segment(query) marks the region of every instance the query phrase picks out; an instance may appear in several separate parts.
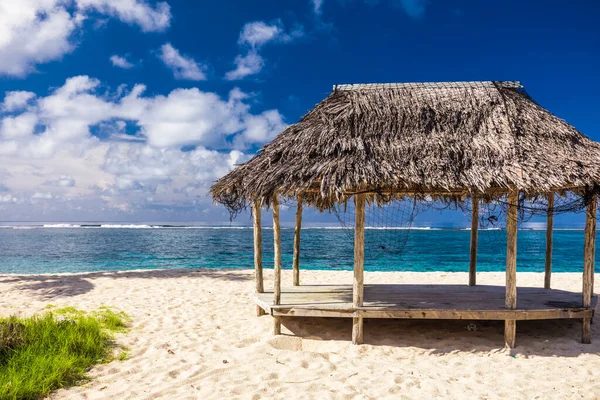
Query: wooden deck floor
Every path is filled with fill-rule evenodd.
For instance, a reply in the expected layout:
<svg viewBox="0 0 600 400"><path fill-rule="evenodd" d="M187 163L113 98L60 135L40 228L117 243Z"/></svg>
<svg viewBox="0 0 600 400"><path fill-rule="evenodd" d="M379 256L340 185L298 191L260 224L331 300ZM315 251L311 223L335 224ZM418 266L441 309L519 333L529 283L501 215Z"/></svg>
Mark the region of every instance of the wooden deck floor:
<svg viewBox="0 0 600 400"><path fill-rule="evenodd" d="M282 288L280 305L273 306L273 292L267 292L256 295L256 303L268 313L275 316L336 317L435 319L527 320L538 319L585 318L592 317L597 301L596 295L592 300L592 308L582 308L582 293L567 292L562 290L524 287L517 288L517 310L508 310L504 308L505 286L430 285L378 284L364 286L364 306L356 309L352 308L352 285L312 285Z"/></svg>

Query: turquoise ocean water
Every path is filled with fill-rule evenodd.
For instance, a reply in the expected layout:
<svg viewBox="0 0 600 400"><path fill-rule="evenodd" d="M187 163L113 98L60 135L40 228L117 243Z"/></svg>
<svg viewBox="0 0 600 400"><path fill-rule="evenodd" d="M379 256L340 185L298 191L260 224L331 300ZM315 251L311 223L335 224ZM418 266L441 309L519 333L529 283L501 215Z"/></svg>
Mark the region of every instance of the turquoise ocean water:
<svg viewBox="0 0 600 400"><path fill-rule="evenodd" d="M31 226L0 228L0 273L49 273L168 268L253 268L253 233L251 228L181 227L129 228L111 226L99 227L54 227ZM468 271L470 231L451 229L422 229L406 231L366 230L366 269L372 271ZM341 229L308 228L302 231L301 269L352 270L352 231ZM554 272L580 272L583 265L583 230L555 230L554 235ZM545 231L521 230L518 235L518 271L544 271ZM505 232L500 230L480 231L478 271L504 271ZM282 235L283 267L291 269L293 236L293 229L283 228ZM263 229L263 251L265 268L272 268L272 230ZM596 256L597 265L600 258L598 252Z"/></svg>

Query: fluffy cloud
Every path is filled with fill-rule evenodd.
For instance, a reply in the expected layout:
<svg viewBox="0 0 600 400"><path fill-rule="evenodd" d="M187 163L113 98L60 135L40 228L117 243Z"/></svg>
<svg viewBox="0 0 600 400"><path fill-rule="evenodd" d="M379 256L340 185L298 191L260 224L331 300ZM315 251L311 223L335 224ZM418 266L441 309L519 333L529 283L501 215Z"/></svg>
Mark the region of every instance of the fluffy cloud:
<svg viewBox="0 0 600 400"><path fill-rule="evenodd" d="M263 46L268 43L288 43L304 36L304 31L302 27L298 26L290 32L286 32L283 25L279 19L269 24L262 21L257 21L245 24L240 33L238 44L246 50L245 55L240 54L234 59L235 69L226 73L225 79L230 80L236 80L259 73L262 69L264 65L264 60L258 51Z"/></svg>
<svg viewBox="0 0 600 400"><path fill-rule="evenodd" d="M49 192L35 192L31 197L31 199L38 199L49 200L54 198L54 196Z"/></svg>
<svg viewBox="0 0 600 400"><path fill-rule="evenodd" d="M181 55L179 51L173 47L170 43L166 43L161 48L159 57L167 67L168 67L172 70L176 79L184 79L197 81L206 79L206 76L204 72L205 67L197 62L192 58L188 56Z"/></svg>
<svg viewBox="0 0 600 400"><path fill-rule="evenodd" d="M147 4L146 0L121 0L117 1L111 0L76 0L78 8L83 11L93 10L109 16L115 17L124 22L137 25L145 32L158 31L162 31L169 27L171 18L170 7L168 3L164 2L158 2L154 8Z"/></svg>
<svg viewBox="0 0 600 400"><path fill-rule="evenodd" d="M58 178L58 179L45 182L45 185L64 187L74 187L75 185L75 179L71 176L67 175L63 175Z"/></svg>
<svg viewBox="0 0 600 400"><path fill-rule="evenodd" d="M35 93L24 91L13 91L11 92L6 92L4 100L1 107L2 110L10 112L13 111L17 111L25 107L29 101L35 97Z"/></svg>
<svg viewBox="0 0 600 400"><path fill-rule="evenodd" d="M120 56L116 55L111 55L110 60L113 65L113 66L125 69L129 69L134 67L135 65L127 60L125 57Z"/></svg>
<svg viewBox="0 0 600 400"><path fill-rule="evenodd" d="M0 1L0 75L7 75L21 77L35 71L35 65L59 59L64 55L72 51L75 47L73 36L80 31L90 11L114 17L124 22L137 25L144 31L162 31L170 25L171 14L167 3L158 3L153 8L143 0L125 0L121 1L103 0L21 0L17 1Z"/></svg>
<svg viewBox="0 0 600 400"><path fill-rule="evenodd" d="M257 21L256 22L248 23L244 26L239 36L238 43L242 45L247 44L253 47L260 46L279 37L283 34L283 29L278 22L268 26L265 22Z"/></svg>
<svg viewBox="0 0 600 400"><path fill-rule="evenodd" d="M286 127L278 110L252 111L253 98L236 88L225 96L196 89L176 89L165 95L144 96L144 85L112 91L95 79L77 75L45 96L23 96L20 104L13 93L7 93L2 104L19 104L17 108L3 106L0 112L0 205L15 219L73 219L126 219L130 216L141 215L150 219L155 211L158 218L191 218L190 214L213 208L207 193L211 183L247 158L243 150L264 143ZM226 221L227 216L216 210L216 217ZM44 207L30 207L41 203Z"/></svg>
<svg viewBox="0 0 600 400"><path fill-rule="evenodd" d="M251 50L244 56L240 55L236 56L234 62L236 67L233 71L228 71L225 76L225 79L230 80L236 80L241 79L246 76L256 74L260 72L263 68L264 62L263 58L255 51Z"/></svg>

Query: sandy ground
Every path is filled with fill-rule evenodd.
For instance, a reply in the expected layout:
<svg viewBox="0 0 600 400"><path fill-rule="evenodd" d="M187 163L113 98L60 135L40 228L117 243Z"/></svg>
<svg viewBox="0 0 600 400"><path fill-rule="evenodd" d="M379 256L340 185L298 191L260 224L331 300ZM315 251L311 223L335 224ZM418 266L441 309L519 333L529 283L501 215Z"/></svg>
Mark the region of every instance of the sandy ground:
<svg viewBox="0 0 600 400"><path fill-rule="evenodd" d="M0 315L20 314L26 315L42 310L50 303L58 306L69 305L91 310L106 305L127 312L133 319L131 331L118 337L118 343L130 349L131 358L96 367L90 373L92 380L85 385L61 390L51 396L56 399L220 399L299 398L338 399L423 399L428 398L483 399L600 399L600 323L593 324L593 344L580 344L580 322L573 320L519 322L517 333L517 348L512 351L503 350L503 324L499 322L477 323L477 331L466 331L467 321L430 321L366 320L365 325L365 345L351 346L351 321L347 319L284 319L283 335L275 337L271 334L272 320L271 316L256 317L251 297L254 286L253 271L171 270L97 273L68 275L0 276ZM467 283L466 273L395 273L366 273L365 283ZM302 271L302 283L352 283L351 272ZM581 290L581 274L553 274L553 287L575 291ZM544 279L541 274L519 273L519 286L541 286ZM504 284L504 273L480 273L478 284ZM291 273L284 270L283 283L291 283Z"/></svg>

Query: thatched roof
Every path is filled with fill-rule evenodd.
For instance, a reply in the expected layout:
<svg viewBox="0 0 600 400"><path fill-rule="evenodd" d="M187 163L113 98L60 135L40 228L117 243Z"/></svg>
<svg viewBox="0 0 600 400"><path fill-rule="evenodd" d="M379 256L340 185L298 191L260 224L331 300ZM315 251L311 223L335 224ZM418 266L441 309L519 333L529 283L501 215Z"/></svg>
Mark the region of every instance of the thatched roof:
<svg viewBox="0 0 600 400"><path fill-rule="evenodd" d="M518 82L455 82L451 83L350 85L337 85L331 94L295 124L290 126L264 147L250 160L217 181L211 190L214 200L226 205L233 211L241 209L251 201L261 200L268 205L273 195L292 196L303 194L304 200L324 210L357 191L381 190L447 193L504 191L512 185L530 194L600 185L600 143L595 142L533 101Z"/></svg>

